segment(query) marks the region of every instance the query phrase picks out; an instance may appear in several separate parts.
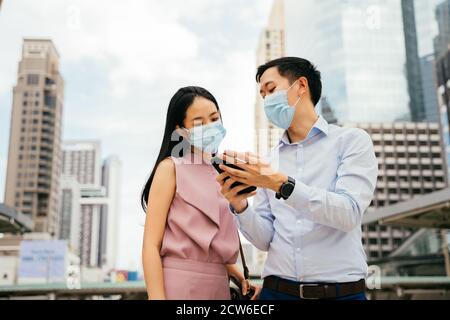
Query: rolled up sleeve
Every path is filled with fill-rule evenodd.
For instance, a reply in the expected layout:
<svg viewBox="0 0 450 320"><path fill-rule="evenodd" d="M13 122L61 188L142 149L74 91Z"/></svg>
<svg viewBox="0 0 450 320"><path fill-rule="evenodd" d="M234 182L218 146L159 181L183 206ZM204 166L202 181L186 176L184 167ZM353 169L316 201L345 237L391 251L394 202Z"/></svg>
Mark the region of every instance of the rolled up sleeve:
<svg viewBox="0 0 450 320"><path fill-rule="evenodd" d="M372 141L369 135L363 130L359 129L355 129L354 133L343 153L339 164L334 188L331 190L327 190L311 187L297 180L292 196L285 203L292 207L299 213L303 213L309 219L317 223L341 230L348 233L357 227L361 226L362 217L372 200L376 184L378 172L378 163L375 155Z"/></svg>

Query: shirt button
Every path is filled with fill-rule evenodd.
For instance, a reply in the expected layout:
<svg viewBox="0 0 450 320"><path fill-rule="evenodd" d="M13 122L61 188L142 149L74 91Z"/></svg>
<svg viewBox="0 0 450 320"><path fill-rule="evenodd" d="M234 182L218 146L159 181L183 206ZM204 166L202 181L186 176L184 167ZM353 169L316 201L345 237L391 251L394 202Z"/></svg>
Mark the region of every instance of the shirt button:
<svg viewBox="0 0 450 320"><path fill-rule="evenodd" d="M297 220L297 224L301 224L302 221L301 220Z"/></svg>
<svg viewBox="0 0 450 320"><path fill-rule="evenodd" d="M300 248L296 248L296 251L299 252L300 252Z"/></svg>

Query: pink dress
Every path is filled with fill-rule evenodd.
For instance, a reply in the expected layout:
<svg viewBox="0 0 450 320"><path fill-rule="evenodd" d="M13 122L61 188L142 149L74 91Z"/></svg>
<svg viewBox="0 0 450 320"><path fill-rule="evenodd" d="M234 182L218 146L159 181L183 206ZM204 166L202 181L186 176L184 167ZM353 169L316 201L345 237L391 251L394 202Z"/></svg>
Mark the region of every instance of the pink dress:
<svg viewBox="0 0 450 320"><path fill-rule="evenodd" d="M172 158L175 164L176 172L176 192L169 211L160 254L162 259L165 291L166 298L172 300L230 300L228 273L227 275L226 264L236 264L239 251L238 232L227 202L220 192L220 186L215 179L217 174L213 166L203 161L200 155L187 154L182 158Z"/></svg>

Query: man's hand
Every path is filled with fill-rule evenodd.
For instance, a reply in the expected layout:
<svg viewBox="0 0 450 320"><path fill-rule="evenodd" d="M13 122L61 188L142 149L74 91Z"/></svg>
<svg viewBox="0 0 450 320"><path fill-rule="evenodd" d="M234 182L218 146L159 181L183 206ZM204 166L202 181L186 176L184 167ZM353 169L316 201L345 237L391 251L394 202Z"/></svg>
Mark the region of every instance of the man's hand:
<svg viewBox="0 0 450 320"><path fill-rule="evenodd" d="M248 205L247 199L255 195L256 195L256 191L242 195L238 195L239 192L249 187L248 185L240 185L232 189L231 190L231 185L237 181L231 178L230 178L228 173L225 172L217 176L216 180L220 183L221 187L221 192L231 205L238 214L246 210ZM224 180L228 177L228 178L225 182Z"/></svg>
<svg viewBox="0 0 450 320"><path fill-rule="evenodd" d="M226 151L221 155L222 159L241 168L245 171L235 169L222 165L220 167L232 180L240 182L248 186L254 186L260 188L269 189L279 193L282 184L288 181L288 177L281 173L274 171L269 164L265 162L258 156L249 152L241 153L233 151Z"/></svg>

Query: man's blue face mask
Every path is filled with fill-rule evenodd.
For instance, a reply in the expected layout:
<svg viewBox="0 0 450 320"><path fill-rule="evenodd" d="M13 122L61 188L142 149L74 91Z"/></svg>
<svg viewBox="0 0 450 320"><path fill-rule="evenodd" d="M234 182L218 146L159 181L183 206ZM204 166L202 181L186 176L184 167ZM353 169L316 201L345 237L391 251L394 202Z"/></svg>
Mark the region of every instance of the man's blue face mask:
<svg viewBox="0 0 450 320"><path fill-rule="evenodd" d="M295 113L295 108L300 100L300 96L294 105L290 106L288 102L288 91L299 81L297 80L286 90L280 90L270 95L265 97L264 102L264 107L267 118L276 126L286 130L291 126Z"/></svg>

